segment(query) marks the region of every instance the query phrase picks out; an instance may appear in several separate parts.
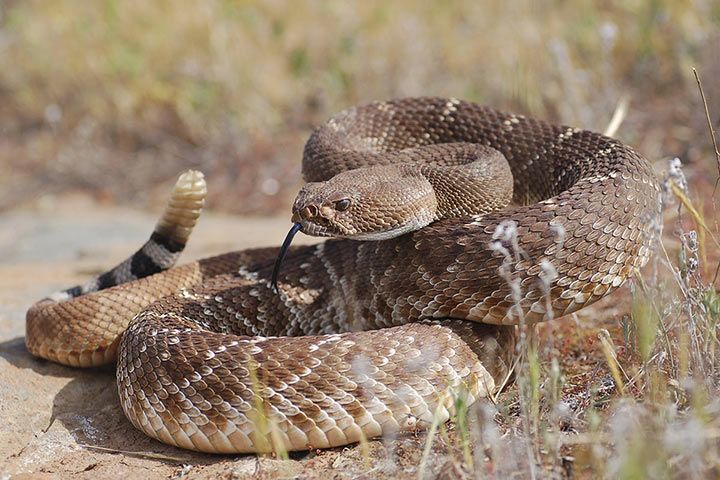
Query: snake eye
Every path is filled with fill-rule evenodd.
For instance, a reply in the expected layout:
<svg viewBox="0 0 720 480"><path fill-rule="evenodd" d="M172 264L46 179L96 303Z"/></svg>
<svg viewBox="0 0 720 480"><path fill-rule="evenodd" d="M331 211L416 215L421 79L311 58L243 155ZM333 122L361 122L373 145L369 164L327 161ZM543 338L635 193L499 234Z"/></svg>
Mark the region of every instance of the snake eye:
<svg viewBox="0 0 720 480"><path fill-rule="evenodd" d="M337 211L344 211L348 209L351 203L349 199L345 198L339 200L335 202L334 206Z"/></svg>

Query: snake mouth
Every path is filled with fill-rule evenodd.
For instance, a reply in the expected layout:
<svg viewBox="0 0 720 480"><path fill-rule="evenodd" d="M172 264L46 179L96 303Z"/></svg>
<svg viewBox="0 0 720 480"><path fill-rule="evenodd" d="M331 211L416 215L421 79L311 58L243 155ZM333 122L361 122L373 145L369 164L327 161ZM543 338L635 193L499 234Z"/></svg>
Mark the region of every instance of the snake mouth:
<svg viewBox="0 0 720 480"><path fill-rule="evenodd" d="M277 280L282 262L296 233L302 230L302 224L294 222L287 234L279 251L273 270L271 278L271 286L275 294L279 293L277 285Z"/></svg>

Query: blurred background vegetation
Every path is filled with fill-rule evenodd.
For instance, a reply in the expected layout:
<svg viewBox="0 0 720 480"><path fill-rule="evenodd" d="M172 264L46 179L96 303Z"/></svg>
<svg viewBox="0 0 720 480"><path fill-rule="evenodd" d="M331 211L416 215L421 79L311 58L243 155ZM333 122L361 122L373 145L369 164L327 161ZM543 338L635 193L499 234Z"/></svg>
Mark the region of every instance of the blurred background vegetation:
<svg viewBox="0 0 720 480"><path fill-rule="evenodd" d="M603 130L621 98L630 99L628 117L617 136L641 149L650 159L679 155L688 163L698 159L708 140L691 66L699 68L714 113L720 111L720 3L715 0L547 0L414 2L410 0L349 2L313 1L260 1L0 0L0 210L66 192L88 191L99 200L141 207L162 203L170 179L189 166L202 169L209 176L211 207L246 214L286 213L300 183L299 166L303 144L313 127L335 112L358 102L408 95L451 95L582 127Z"/></svg>

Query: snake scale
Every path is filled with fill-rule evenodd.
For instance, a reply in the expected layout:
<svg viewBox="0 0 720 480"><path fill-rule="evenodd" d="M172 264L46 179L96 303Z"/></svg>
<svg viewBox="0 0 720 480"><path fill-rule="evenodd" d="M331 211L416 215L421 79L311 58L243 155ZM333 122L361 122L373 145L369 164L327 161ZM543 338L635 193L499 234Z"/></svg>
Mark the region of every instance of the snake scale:
<svg viewBox="0 0 720 480"><path fill-rule="evenodd" d="M404 235L377 241L332 239L320 244L290 248L278 277L278 294L269 285L277 248L238 251L172 268L205 201L203 176L191 171L180 178L168 207L149 241L127 261L96 279L38 302L28 310L26 344L31 354L68 365L90 366L117 361L117 382L122 408L134 426L165 443L203 452L256 452L276 449L299 450L339 446L366 438L425 427L435 418L446 419L453 413L453 396L462 388L471 402L492 392L507 369L514 342L514 324L546 320L573 312L607 295L648 261L660 214L659 187L651 166L640 154L616 140L595 133L510 114L455 99L409 98L368 104L343 111L315 130L305 147L303 163L306 180L318 180L398 154L412 159L413 150L458 143L488 146L504 155L512 172L512 204L488 213L444 218Z"/></svg>

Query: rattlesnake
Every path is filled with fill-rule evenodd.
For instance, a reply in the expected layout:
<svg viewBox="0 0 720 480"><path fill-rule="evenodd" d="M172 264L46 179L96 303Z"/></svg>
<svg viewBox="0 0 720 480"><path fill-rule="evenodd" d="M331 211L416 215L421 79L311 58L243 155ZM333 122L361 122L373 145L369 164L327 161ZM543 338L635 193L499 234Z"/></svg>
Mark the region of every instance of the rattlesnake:
<svg viewBox="0 0 720 480"><path fill-rule="evenodd" d="M156 273L170 266L183 247L205 197L202 176L191 172L180 178L169 206L149 242L128 261L91 282L38 302L28 311L26 344L32 354L69 365L88 366L117 361L117 380L122 408L135 427L168 444L208 452L252 452L273 449L297 450L337 446L396 431L416 429L452 415L454 396L463 392L470 402L493 391L497 377L506 372L515 323L540 321L572 312L605 296L647 262L660 213L659 188L649 162L619 141L586 131L501 112L457 99L413 98L368 104L340 113L314 132L304 151L304 172L309 179L326 178L370 160L383 162L385 152L434 145L459 142L485 145L503 153L513 173L513 204L491 213L442 219L416 231L381 241L330 240L321 244L290 249L278 278L278 294L272 291L270 279L277 248L230 253Z"/></svg>

